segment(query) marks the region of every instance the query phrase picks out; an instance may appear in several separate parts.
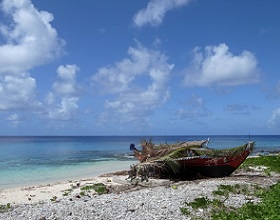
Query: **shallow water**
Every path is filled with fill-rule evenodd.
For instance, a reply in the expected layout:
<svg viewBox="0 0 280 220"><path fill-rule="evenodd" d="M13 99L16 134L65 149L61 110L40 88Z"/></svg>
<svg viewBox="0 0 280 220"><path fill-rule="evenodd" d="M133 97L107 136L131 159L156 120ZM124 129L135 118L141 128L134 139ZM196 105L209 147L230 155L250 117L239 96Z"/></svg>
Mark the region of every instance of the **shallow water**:
<svg viewBox="0 0 280 220"><path fill-rule="evenodd" d="M9 187L31 185L41 183L49 183L54 181L71 179L94 176L113 171L119 170L128 169L130 164L136 163L135 159L130 156L129 147L130 143L135 143L137 147L143 137L149 141L150 137L155 144L166 143L172 143L182 141L200 140L210 138L210 142L208 147L220 149L233 147L241 145L250 140L257 142L253 153L265 151L280 151L280 136L245 136L237 135L219 136L155 136L151 137L135 136L104 136L82 137L0 137L0 189Z"/></svg>

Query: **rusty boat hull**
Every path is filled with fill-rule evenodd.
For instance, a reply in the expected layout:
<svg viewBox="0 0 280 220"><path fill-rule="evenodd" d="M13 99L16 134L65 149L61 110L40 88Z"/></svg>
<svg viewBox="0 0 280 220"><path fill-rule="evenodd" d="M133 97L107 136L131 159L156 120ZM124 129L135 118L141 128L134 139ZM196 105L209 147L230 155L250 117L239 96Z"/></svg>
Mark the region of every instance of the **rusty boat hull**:
<svg viewBox="0 0 280 220"><path fill-rule="evenodd" d="M171 169L166 169L166 171L162 173L163 176L173 178L179 178L184 179L191 178L199 176L206 177L225 177L231 175L246 159L249 155L253 148L254 142L248 142L240 153L236 154L229 155L223 156L213 156L205 155L179 158L174 160L180 164L180 168L179 172L175 173L170 170Z"/></svg>

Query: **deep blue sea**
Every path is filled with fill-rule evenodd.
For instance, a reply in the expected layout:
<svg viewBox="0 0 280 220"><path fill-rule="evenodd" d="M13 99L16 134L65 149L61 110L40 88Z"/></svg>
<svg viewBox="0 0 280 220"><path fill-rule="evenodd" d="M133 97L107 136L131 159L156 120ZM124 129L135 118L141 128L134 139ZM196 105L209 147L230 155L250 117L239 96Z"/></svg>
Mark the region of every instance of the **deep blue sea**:
<svg viewBox="0 0 280 220"><path fill-rule="evenodd" d="M90 177L113 171L119 170L128 169L131 164L136 163L136 161L129 150L130 143L135 143L136 147L143 138L152 140L155 144L166 143L172 143L182 141L200 140L210 138L210 142L208 147L220 149L233 147L241 145L250 140L256 142L255 148L253 154L260 152L264 153L269 152L280 152L280 135L274 136L263 135L255 136L245 136L237 135L219 136L214 136L72 136L58 137L60 136L50 137L46 136L40 137L36 136L20 137L0 137L0 189L18 186L27 186L35 184L48 183L56 181L86 177Z"/></svg>

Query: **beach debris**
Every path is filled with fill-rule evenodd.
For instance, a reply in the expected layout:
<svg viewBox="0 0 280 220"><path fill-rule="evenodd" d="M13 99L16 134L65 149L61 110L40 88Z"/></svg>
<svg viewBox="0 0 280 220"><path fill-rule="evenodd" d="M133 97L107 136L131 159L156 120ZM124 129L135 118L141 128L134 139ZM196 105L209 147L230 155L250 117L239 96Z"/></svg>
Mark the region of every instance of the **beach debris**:
<svg viewBox="0 0 280 220"><path fill-rule="evenodd" d="M134 144L130 144L130 149L134 152L135 156L141 162L131 166L129 171L127 180L134 181L148 181L150 177L157 178L182 179L191 179L204 176L207 177L221 177L228 176L238 168L252 151L255 143L250 141L247 143L237 147L220 150L207 148L207 146L209 139L208 140L185 142L181 142L170 145L166 144L157 146L150 141L142 141L142 151L137 149Z"/></svg>
<svg viewBox="0 0 280 220"><path fill-rule="evenodd" d="M69 188L69 189L64 190L62 195L64 196L68 196L72 191L73 193L73 188Z"/></svg>
<svg viewBox="0 0 280 220"><path fill-rule="evenodd" d="M131 182L135 181L139 181L143 182L144 181L148 182L150 178L154 178L159 179L157 178L162 178L164 173L168 173L170 169L174 170L172 172L176 173L180 171L178 169L180 165L177 165L176 161L168 160L167 160L163 162L161 161L156 161L146 162L140 163L133 165L130 166L130 170L128 172L128 176L125 180L130 180ZM169 165L166 164L169 163Z"/></svg>
<svg viewBox="0 0 280 220"><path fill-rule="evenodd" d="M130 150L133 151L133 152L135 156L140 162L144 162L153 161L162 157L174 151L182 148L186 149L207 147L208 143L210 139L208 138L207 140L195 141L183 141L185 142L179 141L175 143L171 144L164 143L166 144L155 145L152 141L152 138L148 141L144 139L141 140L141 144L142 150L138 150L135 146L135 144L130 144Z"/></svg>
<svg viewBox="0 0 280 220"><path fill-rule="evenodd" d="M5 204L7 205L0 205L0 213L3 212L4 212L8 211L12 208L10 203Z"/></svg>
<svg viewBox="0 0 280 220"><path fill-rule="evenodd" d="M56 202L58 197L57 196L53 196L50 200L50 201L55 202Z"/></svg>

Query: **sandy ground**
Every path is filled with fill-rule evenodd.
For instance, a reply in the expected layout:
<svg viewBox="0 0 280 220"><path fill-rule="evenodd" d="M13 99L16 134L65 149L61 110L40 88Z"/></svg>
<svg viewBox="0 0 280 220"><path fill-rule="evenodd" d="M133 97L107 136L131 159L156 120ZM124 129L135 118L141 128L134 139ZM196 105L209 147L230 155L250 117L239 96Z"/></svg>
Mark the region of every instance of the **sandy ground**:
<svg viewBox="0 0 280 220"><path fill-rule="evenodd" d="M174 181L166 180L161 180L151 179L147 182L140 182L136 185L126 180L127 176L128 178L127 171L118 172L106 174L92 178L61 182L57 182L50 184L25 187L21 187L1 190L0 193L0 205L5 205L9 203L12 205L25 204L33 204L42 202L53 199L58 199L63 198L66 194L77 195L81 192L81 187L94 184L95 183L102 183L106 185L109 190L109 193L119 193L119 192L135 190L145 187L153 187L170 184L174 184ZM277 183L280 179L279 174L269 176L265 175L263 171L254 169L255 170L245 171L237 170L229 177L210 179L214 181L220 182L224 180L234 180L243 181L248 183L257 184L264 186L268 186ZM197 184L206 180L207 179L198 179L191 181L180 181L175 183L179 185L182 184Z"/></svg>
<svg viewBox="0 0 280 220"><path fill-rule="evenodd" d="M58 198L56 199L62 198L64 193L66 193L71 189L72 194L80 194L80 187L97 183L101 183L112 186L115 185L119 185L125 182L126 176L111 175L110 177L100 177L102 176L73 181L57 182L50 184L25 187L21 187L6 189L0 191L0 204L29 204L41 202L54 198ZM116 180L120 178L120 181Z"/></svg>
<svg viewBox="0 0 280 220"><path fill-rule="evenodd" d="M110 163L101 167L100 170L94 171L94 173L91 169L91 176L89 171L84 173L84 175L80 175L76 177L64 179L57 181L46 183L33 184L31 185L15 187L12 186L6 189L0 189L0 205L13 204L28 204L37 203L43 201L48 200L54 197L60 198L63 197L64 192L67 192L67 190L71 189L74 191L71 193L79 193L80 191L79 187L96 183L103 183L106 185L117 185L119 184L114 182L113 179L120 179L119 175L123 175L123 181L127 176L125 171L119 171L125 169L136 161L129 161L125 162L121 161L119 162ZM101 177L103 173L104 177ZM108 172L115 172L111 173Z"/></svg>

